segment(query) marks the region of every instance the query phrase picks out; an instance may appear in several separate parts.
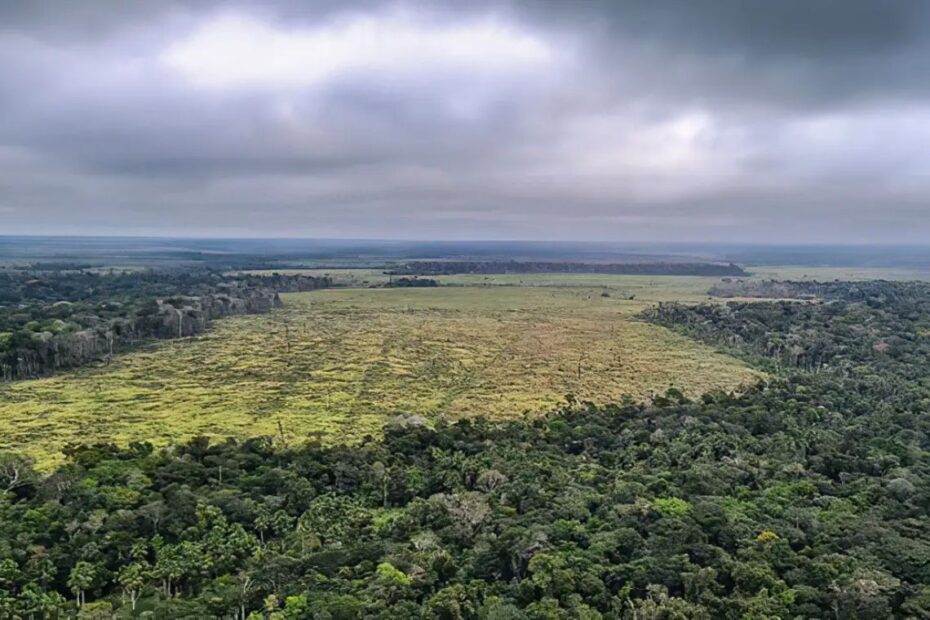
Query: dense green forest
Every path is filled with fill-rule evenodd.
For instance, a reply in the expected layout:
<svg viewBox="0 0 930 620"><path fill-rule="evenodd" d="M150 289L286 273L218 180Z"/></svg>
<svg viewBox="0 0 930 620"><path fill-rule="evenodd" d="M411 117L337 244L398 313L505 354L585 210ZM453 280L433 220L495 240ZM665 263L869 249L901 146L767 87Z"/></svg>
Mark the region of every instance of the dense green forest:
<svg viewBox="0 0 930 620"><path fill-rule="evenodd" d="M693 403L674 390L646 404L628 402L601 408L574 401L545 417L509 422L467 421L430 425L413 415L396 419L379 439L348 447L286 446L267 438L211 445L205 439L159 452L146 445L72 447L67 466L40 477L24 458L5 454L0 462L0 617L78 617L231 618L851 618L928 617L930 613L930 480L926 324L930 317L927 286L881 283L842 288L829 303L767 302L696 306L662 305L647 317L777 369L777 378L738 394L708 394Z"/></svg>
<svg viewBox="0 0 930 620"><path fill-rule="evenodd" d="M763 283L764 290L771 290L772 297L797 297L815 292L819 300L807 303L781 300L770 302L733 302L692 306L666 302L645 313L650 320L677 329L705 342L726 347L758 364L783 369L803 369L821 372L829 371L840 379L851 378L870 379L885 386L889 395L911 395L911 389L924 386L930 352L930 283L872 281L867 282L801 283ZM754 282L748 285L758 290Z"/></svg>
<svg viewBox="0 0 930 620"><path fill-rule="evenodd" d="M459 274L550 273L582 273L644 275L730 276L742 276L749 275L740 267L732 263L688 262L665 261L661 262L632 262L616 263L590 262L494 261L419 260L390 266L386 272L393 275L444 275Z"/></svg>
<svg viewBox="0 0 930 620"><path fill-rule="evenodd" d="M850 281L818 281L814 280L796 281L786 281L770 279L748 279L727 277L712 286L709 291L711 295L727 298L738 297L788 299L866 301L872 298L872 306L890 297L894 299L907 298L918 302L925 293L926 284L922 282L896 282L892 284L885 280Z"/></svg>
<svg viewBox="0 0 930 620"><path fill-rule="evenodd" d="M392 277L390 279L384 286L390 288L407 288L430 287L435 287L440 284L437 280L429 278L422 278L414 276L415 277L400 277L396 278Z"/></svg>

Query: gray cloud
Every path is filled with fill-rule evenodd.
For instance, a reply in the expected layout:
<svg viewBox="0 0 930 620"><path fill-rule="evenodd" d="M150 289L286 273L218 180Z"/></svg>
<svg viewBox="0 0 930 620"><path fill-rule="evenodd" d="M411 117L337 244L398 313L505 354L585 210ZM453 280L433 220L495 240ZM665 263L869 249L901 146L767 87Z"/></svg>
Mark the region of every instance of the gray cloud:
<svg viewBox="0 0 930 620"><path fill-rule="evenodd" d="M41 1L0 4L0 231L7 233L94 233L380 237L920 242L930 233L930 160L925 153L930 133L930 12L926 3L843 0L760 2L484 2L469 3L319 2L197 1Z"/></svg>

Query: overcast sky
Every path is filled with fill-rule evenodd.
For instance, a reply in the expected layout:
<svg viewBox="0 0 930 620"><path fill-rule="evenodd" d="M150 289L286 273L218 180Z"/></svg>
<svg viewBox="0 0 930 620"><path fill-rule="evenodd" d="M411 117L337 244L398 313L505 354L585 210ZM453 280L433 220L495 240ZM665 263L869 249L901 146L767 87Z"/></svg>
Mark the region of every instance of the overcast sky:
<svg viewBox="0 0 930 620"><path fill-rule="evenodd" d="M907 0L556 1L466 2L123 0L0 1L0 234L98 234L443 239L552 239L633 241L920 242L930 240L930 2Z"/></svg>

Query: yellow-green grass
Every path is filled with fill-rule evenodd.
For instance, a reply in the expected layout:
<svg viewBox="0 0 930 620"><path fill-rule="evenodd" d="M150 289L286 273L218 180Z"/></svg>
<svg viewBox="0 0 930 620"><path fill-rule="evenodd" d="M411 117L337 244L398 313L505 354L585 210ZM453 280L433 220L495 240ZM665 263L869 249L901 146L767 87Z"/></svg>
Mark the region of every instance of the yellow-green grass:
<svg viewBox="0 0 930 620"><path fill-rule="evenodd" d="M839 280L873 280L878 279L911 281L909 280L930 281L930 270L902 268L841 267L774 266L767 265L747 268L753 275L755 279L804 280L826 281Z"/></svg>
<svg viewBox="0 0 930 620"><path fill-rule="evenodd" d="M636 301L644 302L673 301L708 301L708 289L721 279L714 277L684 276L657 276L602 274L541 273L537 274L459 274L436 277L442 285L455 286L501 286L524 287L573 288L598 288L606 291L612 296L627 298L633 295Z"/></svg>
<svg viewBox="0 0 930 620"><path fill-rule="evenodd" d="M481 287L488 286L582 288L606 288L610 294L627 295L638 295L653 301L688 300L708 300L707 290L721 278L694 276L645 276L639 275L550 273L514 274L458 274L429 276L443 286L458 286ZM242 272L251 275L271 275L276 273L284 275L331 276L337 286L356 287L380 286L391 280L381 269L295 269L253 270Z"/></svg>
<svg viewBox="0 0 930 620"><path fill-rule="evenodd" d="M638 320L635 315L654 300L675 296L701 299L708 283L681 281L664 291L646 286L646 279L635 285L626 280L609 289L610 297L601 296L606 287L447 287L416 289L333 289L283 295L285 307L267 315L242 316L217 321L210 331L197 338L159 342L121 355L107 368L86 368L42 379L0 385L0 449L26 451L47 468L60 459L59 450L68 443L96 441L171 443L198 435L231 436L279 435L279 423L289 443L315 435L328 442L355 441L368 434L377 435L389 417L402 412L454 418L465 416L514 417L559 406L566 394L601 403L628 395L640 400L675 386L693 396L714 389L737 389L761 376L738 361L665 329ZM635 290L635 300L619 294Z"/></svg>
<svg viewBox="0 0 930 620"><path fill-rule="evenodd" d="M683 291L690 296L703 294L719 278L691 276L650 276L607 274L581 274L554 273L548 274L461 274L434 276L442 285L492 286L555 286L560 287L597 286L648 289L651 293L674 297ZM765 265L746 267L753 279L806 280L830 281L835 280L870 280L877 279L930 281L930 270L901 268L836 267ZM357 287L383 284L390 279L382 270L349 268L313 269L291 268L293 269L255 270L244 272L253 275L269 275L275 273L294 275L298 274L314 276L330 275L338 285Z"/></svg>

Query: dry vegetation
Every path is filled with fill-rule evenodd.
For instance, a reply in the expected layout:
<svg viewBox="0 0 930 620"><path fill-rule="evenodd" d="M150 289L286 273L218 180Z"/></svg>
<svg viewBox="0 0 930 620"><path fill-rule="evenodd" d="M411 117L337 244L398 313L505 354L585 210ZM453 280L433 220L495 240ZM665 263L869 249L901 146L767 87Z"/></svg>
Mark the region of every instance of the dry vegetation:
<svg viewBox="0 0 930 620"><path fill-rule="evenodd" d="M634 318L645 305L664 299L702 299L712 279L582 275L578 276L521 276L523 286L475 286L468 276L446 279L463 286L428 289L338 289L285 295L285 308L271 314L224 319L202 337L160 343L120 356L109 368L90 368L45 379L0 385L0 417L4 425L0 448L27 449L47 466L57 460L58 450L69 442L112 440L122 444L139 439L165 443L200 434L217 436L270 434L291 442L316 435L326 440L351 441L378 432L387 416L402 413L452 416L512 416L548 409L572 393L580 400L611 401L626 395L642 399L673 386L693 395L715 388L731 389L756 379L758 373L691 340ZM520 284L503 275L489 284Z"/></svg>
<svg viewBox="0 0 930 620"><path fill-rule="evenodd" d="M881 279L895 281L930 281L930 272L926 269L859 267L822 267L800 266L766 266L749 268L755 278L760 279L795 280L802 281L808 280L825 281L841 280L846 281L874 280Z"/></svg>

